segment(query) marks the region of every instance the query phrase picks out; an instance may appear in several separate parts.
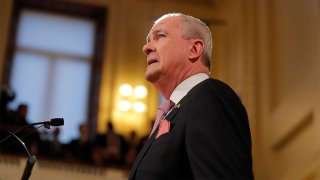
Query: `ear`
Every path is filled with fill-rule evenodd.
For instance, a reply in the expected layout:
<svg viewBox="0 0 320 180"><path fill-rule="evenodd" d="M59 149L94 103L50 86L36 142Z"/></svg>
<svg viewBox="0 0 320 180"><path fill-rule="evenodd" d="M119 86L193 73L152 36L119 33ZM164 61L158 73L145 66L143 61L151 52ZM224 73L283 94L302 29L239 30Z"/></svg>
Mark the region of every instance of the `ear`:
<svg viewBox="0 0 320 180"><path fill-rule="evenodd" d="M192 40L192 43L190 47L189 55L188 57L191 62L193 62L197 61L200 57L204 49L204 43L203 41L199 39L194 39L196 40Z"/></svg>

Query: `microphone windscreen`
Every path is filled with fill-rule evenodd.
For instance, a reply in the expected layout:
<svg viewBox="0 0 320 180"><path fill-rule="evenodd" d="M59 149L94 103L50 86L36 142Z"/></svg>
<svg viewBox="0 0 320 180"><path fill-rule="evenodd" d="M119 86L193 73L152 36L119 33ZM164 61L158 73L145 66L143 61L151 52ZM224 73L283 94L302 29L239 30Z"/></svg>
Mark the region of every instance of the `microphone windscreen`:
<svg viewBox="0 0 320 180"><path fill-rule="evenodd" d="M50 120L50 125L53 126L60 126L64 125L64 119L62 118L54 118Z"/></svg>

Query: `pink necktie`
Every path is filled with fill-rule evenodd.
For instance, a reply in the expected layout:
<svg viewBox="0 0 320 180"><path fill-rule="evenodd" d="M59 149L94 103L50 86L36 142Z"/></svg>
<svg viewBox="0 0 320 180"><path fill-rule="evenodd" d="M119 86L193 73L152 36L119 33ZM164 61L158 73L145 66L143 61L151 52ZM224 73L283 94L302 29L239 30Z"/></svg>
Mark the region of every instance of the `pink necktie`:
<svg viewBox="0 0 320 180"><path fill-rule="evenodd" d="M175 104L173 101L169 100L164 100L160 105L158 108L156 119L151 132L150 135L151 136L159 124L160 120L164 118L167 114L169 111Z"/></svg>

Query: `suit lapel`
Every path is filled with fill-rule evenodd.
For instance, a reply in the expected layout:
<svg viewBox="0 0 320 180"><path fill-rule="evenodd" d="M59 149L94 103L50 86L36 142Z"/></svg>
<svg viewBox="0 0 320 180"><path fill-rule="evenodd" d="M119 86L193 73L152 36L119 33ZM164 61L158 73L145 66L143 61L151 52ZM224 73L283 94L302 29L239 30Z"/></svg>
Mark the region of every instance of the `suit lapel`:
<svg viewBox="0 0 320 180"><path fill-rule="evenodd" d="M148 150L153 142L154 142L156 134L157 134L159 127L159 125L150 137L146 142L145 144L139 153L134 163L130 172L129 179L134 179L137 169L140 163ZM187 98L183 98L178 104L174 106L174 107L171 111L165 118L167 120L171 122L174 117L180 109L182 106L181 104L186 100L183 100Z"/></svg>
<svg viewBox="0 0 320 180"><path fill-rule="evenodd" d="M154 140L159 127L157 127L153 134L152 134L146 142L143 147L140 151L132 167L129 177L129 179L134 179L137 168L139 165L145 154Z"/></svg>
<svg viewBox="0 0 320 180"><path fill-rule="evenodd" d="M173 121L172 120L176 114L180 109L181 105L179 104L178 104L175 106L174 107L171 111L166 117L165 115L165 119L169 121Z"/></svg>

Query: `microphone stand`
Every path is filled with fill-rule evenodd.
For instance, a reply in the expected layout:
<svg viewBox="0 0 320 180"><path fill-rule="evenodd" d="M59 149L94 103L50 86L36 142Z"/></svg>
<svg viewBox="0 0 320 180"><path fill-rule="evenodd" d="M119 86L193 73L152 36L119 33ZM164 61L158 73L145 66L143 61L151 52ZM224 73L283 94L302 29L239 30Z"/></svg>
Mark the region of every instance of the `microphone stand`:
<svg viewBox="0 0 320 180"><path fill-rule="evenodd" d="M26 165L22 176L21 179L22 180L28 180L30 176L34 165L36 161L36 157L34 155L30 155L27 159Z"/></svg>
<svg viewBox="0 0 320 180"><path fill-rule="evenodd" d="M34 165L36 161L36 159L35 155L31 155L28 150L26 146L25 145L25 144L20 138L10 131L8 130L4 130L7 132L17 139L24 148L26 151L28 155L28 156L25 168L23 174L21 178L21 180L28 180L30 176Z"/></svg>
<svg viewBox="0 0 320 180"><path fill-rule="evenodd" d="M21 180L28 180L30 176L34 165L36 161L36 159L35 155L30 155L30 154L25 144L16 134L21 131L25 129L30 126L43 124L45 128L50 129L50 126L59 126L64 125L64 119L62 118L54 118L49 121L46 121L29 124L22 127L15 131L14 133L8 130L4 129L6 131L10 134L10 135L5 138L0 141L0 143L1 143L8 139L10 136L11 135L12 136L17 139L27 152L28 156L26 164Z"/></svg>

